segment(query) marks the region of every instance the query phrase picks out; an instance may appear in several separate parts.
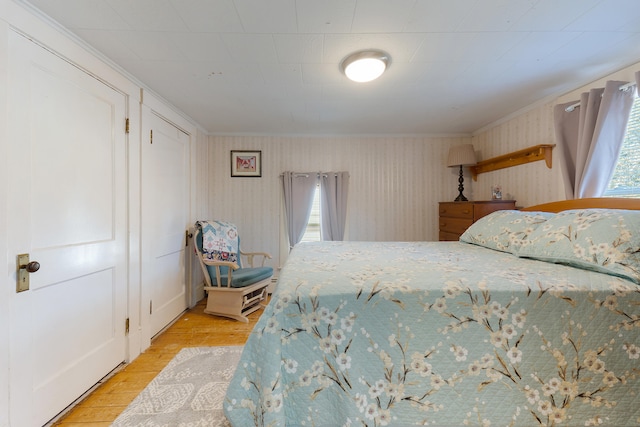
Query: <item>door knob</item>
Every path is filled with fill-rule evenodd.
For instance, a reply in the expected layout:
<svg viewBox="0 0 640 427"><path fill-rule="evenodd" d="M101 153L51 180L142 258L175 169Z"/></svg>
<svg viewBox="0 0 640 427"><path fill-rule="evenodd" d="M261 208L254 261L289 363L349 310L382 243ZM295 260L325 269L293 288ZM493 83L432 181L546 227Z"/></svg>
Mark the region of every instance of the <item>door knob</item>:
<svg viewBox="0 0 640 427"><path fill-rule="evenodd" d="M26 266L21 266L21 268L25 268L27 272L32 273L33 273L37 272L40 268L40 263L36 261L32 261L25 265Z"/></svg>
<svg viewBox="0 0 640 427"><path fill-rule="evenodd" d="M29 273L37 272L40 268L40 263L36 261L29 261L29 254L21 254L17 256L17 277L16 292L21 292L29 290Z"/></svg>

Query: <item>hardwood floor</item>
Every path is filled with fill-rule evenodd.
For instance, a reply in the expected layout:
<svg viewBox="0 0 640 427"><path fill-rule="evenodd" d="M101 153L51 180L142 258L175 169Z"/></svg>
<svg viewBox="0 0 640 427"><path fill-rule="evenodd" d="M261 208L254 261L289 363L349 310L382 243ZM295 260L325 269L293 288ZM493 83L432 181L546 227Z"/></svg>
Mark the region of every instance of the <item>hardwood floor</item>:
<svg viewBox="0 0 640 427"><path fill-rule="evenodd" d="M100 385L89 395L61 419L51 424L52 426L69 427L108 427L130 403L183 347L244 345L253 327L263 311L263 308L249 315L250 320L248 324L225 318L204 314L205 301L204 299L194 308L186 312L172 325L153 340L150 347L136 359Z"/></svg>

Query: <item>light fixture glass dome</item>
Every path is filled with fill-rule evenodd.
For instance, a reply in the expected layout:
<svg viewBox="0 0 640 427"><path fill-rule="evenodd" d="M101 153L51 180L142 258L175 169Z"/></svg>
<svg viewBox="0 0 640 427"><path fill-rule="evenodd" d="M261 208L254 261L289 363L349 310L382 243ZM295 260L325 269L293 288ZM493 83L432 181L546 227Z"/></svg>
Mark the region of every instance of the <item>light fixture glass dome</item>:
<svg viewBox="0 0 640 427"><path fill-rule="evenodd" d="M351 80L357 82L368 82L376 79L384 73L389 63L389 55L379 51L372 50L368 51L362 51L351 54L344 59L341 64L341 71Z"/></svg>

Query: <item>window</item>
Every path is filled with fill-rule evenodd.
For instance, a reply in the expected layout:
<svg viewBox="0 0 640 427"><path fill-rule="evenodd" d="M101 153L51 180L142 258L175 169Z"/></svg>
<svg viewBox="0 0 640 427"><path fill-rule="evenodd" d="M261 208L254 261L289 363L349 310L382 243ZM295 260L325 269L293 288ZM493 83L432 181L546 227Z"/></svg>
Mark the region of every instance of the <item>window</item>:
<svg viewBox="0 0 640 427"><path fill-rule="evenodd" d="M320 192L319 185L317 185L315 190L314 195L311 212L307 226L304 234L300 242L321 241L320 222Z"/></svg>
<svg viewBox="0 0 640 427"><path fill-rule="evenodd" d="M604 195L610 197L619 197L640 198L640 97L636 96L632 108L625 136L618 161L608 188Z"/></svg>

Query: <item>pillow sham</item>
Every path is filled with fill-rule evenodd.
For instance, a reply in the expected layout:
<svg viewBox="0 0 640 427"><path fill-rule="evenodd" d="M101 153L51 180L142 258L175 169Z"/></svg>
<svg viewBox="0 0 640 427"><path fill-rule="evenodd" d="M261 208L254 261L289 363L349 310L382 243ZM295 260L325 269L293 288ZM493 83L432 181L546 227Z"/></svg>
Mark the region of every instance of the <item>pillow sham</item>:
<svg viewBox="0 0 640 427"><path fill-rule="evenodd" d="M549 218L556 215L552 213L542 212L526 212L514 210L500 210L492 213L480 219L471 225L461 236L459 240L464 242L473 244L504 252L513 252L513 250L521 245L521 241L526 239L543 223Z"/></svg>
<svg viewBox="0 0 640 427"><path fill-rule="evenodd" d="M572 266L622 277L640 284L640 211L599 209L581 209L561 212L548 220L531 234L527 240L522 242L515 253L520 257L532 258L549 262L567 264Z"/></svg>

